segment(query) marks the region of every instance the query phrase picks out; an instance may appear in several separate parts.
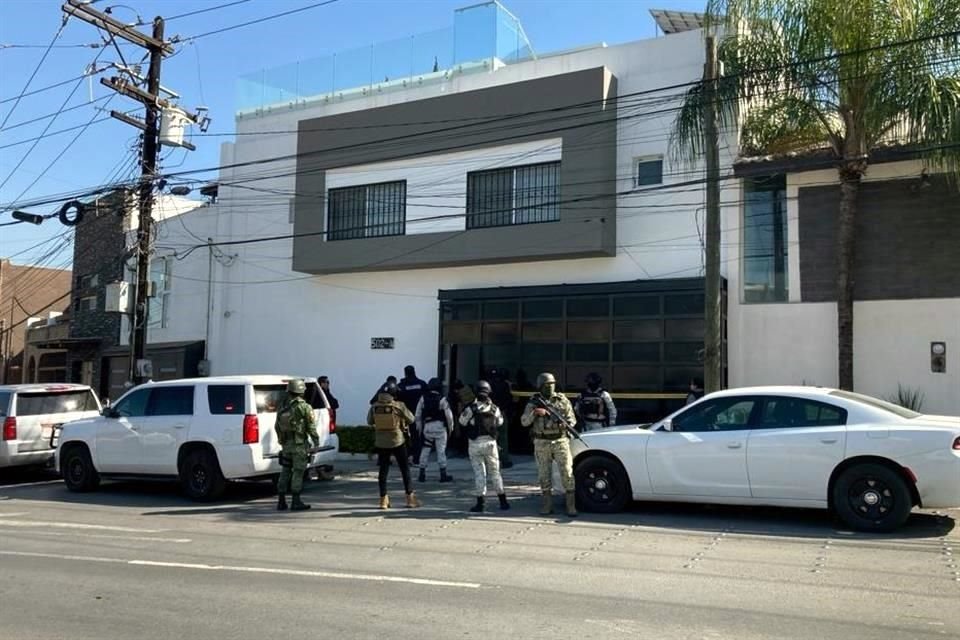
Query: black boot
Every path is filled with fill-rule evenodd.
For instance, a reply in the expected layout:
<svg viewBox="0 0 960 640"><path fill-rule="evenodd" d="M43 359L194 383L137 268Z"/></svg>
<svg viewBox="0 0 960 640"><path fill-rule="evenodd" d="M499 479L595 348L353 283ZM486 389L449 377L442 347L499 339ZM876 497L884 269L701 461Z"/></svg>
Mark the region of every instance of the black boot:
<svg viewBox="0 0 960 640"><path fill-rule="evenodd" d="M475 506L469 509L469 511L475 513L479 513L484 512L485 502L485 498L481 496L477 496L477 501Z"/></svg>
<svg viewBox="0 0 960 640"><path fill-rule="evenodd" d="M446 483L453 482L453 478L448 474L446 468L440 468L440 483Z"/></svg>
<svg viewBox="0 0 960 640"><path fill-rule="evenodd" d="M285 494L278 494L277 511L287 511L288 507Z"/></svg>
<svg viewBox="0 0 960 640"><path fill-rule="evenodd" d="M310 509L311 505L303 503L298 493L294 493L292 496L291 507L291 511L302 511Z"/></svg>
<svg viewBox="0 0 960 640"><path fill-rule="evenodd" d="M422 467L419 469L418 481L422 483L426 481L426 469Z"/></svg>
<svg viewBox="0 0 960 640"><path fill-rule="evenodd" d="M502 494L498 494L499 504L501 510L509 510L510 506L505 494L501 493Z"/></svg>

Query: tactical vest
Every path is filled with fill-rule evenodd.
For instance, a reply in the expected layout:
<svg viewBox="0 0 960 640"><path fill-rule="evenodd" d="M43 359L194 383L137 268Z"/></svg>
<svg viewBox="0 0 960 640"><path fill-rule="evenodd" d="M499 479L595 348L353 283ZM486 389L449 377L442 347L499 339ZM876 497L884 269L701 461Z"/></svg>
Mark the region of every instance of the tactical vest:
<svg viewBox="0 0 960 640"><path fill-rule="evenodd" d="M606 404L603 399L602 395L604 391L601 387L594 391L587 390L581 393L579 404L581 417L585 420L592 422L606 422L608 419L606 408Z"/></svg>
<svg viewBox="0 0 960 640"><path fill-rule="evenodd" d="M431 392L423 396L422 419L424 423L440 421L444 421L445 416L440 406L442 398L437 392Z"/></svg>
<svg viewBox="0 0 960 640"><path fill-rule="evenodd" d="M556 440L566 436L566 431L565 427L549 414L545 416L539 416L534 419L532 434L534 438L541 439ZM563 415L562 409L552 402L544 398L544 400L553 410Z"/></svg>
<svg viewBox="0 0 960 640"><path fill-rule="evenodd" d="M374 427L376 431L394 431L401 430L403 426L400 414L396 408L390 405L375 404L373 407Z"/></svg>
<svg viewBox="0 0 960 640"><path fill-rule="evenodd" d="M300 444L304 442L306 434L303 432L302 425L294 425L292 420L293 416L293 409L298 402L305 402L302 400L295 400L290 402L285 402L278 411L276 422L276 429L282 442L286 444Z"/></svg>
<svg viewBox="0 0 960 640"><path fill-rule="evenodd" d="M489 436L496 439L497 435L496 415L491 404L490 410L484 411L477 402L471 404L472 418L466 430L466 434L469 439L474 440L482 436Z"/></svg>

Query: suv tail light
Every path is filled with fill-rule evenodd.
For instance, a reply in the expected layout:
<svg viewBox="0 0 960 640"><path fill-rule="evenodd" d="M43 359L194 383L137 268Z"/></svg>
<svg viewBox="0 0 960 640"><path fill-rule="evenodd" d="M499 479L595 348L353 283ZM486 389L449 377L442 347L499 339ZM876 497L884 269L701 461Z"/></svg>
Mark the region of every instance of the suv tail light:
<svg viewBox="0 0 960 640"><path fill-rule="evenodd" d="M253 444L258 443L260 439L259 430L259 421L257 415L245 415L243 425L243 444Z"/></svg>
<svg viewBox="0 0 960 640"><path fill-rule="evenodd" d="M960 437L957 437L954 441L952 447L953 450L960 450Z"/></svg>
<svg viewBox="0 0 960 640"><path fill-rule="evenodd" d="M17 422L15 417L11 416L5 418L3 425L3 432L2 439L5 441L16 440L17 436Z"/></svg>
<svg viewBox="0 0 960 640"><path fill-rule="evenodd" d="M328 431L331 435L336 432L336 410L330 408L329 413L329 427Z"/></svg>

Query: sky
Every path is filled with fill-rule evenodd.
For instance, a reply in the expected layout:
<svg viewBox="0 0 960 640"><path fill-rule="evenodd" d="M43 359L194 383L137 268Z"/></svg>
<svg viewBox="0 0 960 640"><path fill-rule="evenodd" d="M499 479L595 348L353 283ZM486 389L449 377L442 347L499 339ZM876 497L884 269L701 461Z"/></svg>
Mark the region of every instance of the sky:
<svg viewBox="0 0 960 640"><path fill-rule="evenodd" d="M138 130L108 117L110 109L130 111L138 105L98 83L114 71L17 99L30 75L37 70L27 92L81 76L89 64L122 63L117 49L75 46L102 42L94 27L75 18L69 20L38 70L37 66L62 23L61 0L3 0L0 4L0 124L0 203L0 207L21 201L39 199L123 179L140 174L131 150L136 146ZM210 133L226 135L196 138L197 151L163 148L162 170L186 170L217 166L220 146L233 133L238 77L251 72L451 26L455 9L476 3L471 0L336 0L332 4L198 39L183 45L162 64L162 85L181 94L180 105L190 110L202 105L209 109ZM610 45L657 36L649 11L652 7L701 12L706 0L503 0L503 4L520 20L536 52L543 53L603 42ZM27 223L0 228L0 257L10 257L16 263L69 267L71 250L56 239L68 231L54 217L38 227ZM317 0L246 0L231 6L168 21L165 37L196 35L313 4ZM92 5L101 12L111 6L114 18L130 23L160 15L167 17L228 4L227 0L97 0ZM138 61L144 50L125 44L119 51L130 65ZM59 204L29 209L46 215L59 209ZM0 213L0 224L12 221L9 211ZM28 121L55 113L63 107L59 117ZM44 135L39 142L16 143ZM75 128L55 136L48 133Z"/></svg>

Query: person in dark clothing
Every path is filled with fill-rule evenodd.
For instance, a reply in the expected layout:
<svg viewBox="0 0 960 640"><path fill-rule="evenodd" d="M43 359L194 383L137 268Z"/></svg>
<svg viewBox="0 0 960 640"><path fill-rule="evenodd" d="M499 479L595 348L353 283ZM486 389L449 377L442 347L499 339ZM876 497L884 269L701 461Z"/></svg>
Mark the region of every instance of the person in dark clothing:
<svg viewBox="0 0 960 640"><path fill-rule="evenodd" d="M330 382L328 376L322 375L318 377L318 384L323 391L329 403L330 407L334 412L339 409L339 402L332 394L330 387Z"/></svg>
<svg viewBox="0 0 960 640"><path fill-rule="evenodd" d="M391 375L386 378L386 380L378 389L375 393L370 400L369 404L372 405L376 402L380 393L384 393L389 387L397 385L397 380L396 376Z"/></svg>
<svg viewBox="0 0 960 640"><path fill-rule="evenodd" d="M398 393L398 400L405 405L410 412L414 415L421 399L427 391L427 383L417 377L414 366L408 364L404 369L404 377L397 383ZM410 443L411 463L419 460L422 444L420 435L415 430L411 435Z"/></svg>
<svg viewBox="0 0 960 640"><path fill-rule="evenodd" d="M689 391L684 405L689 405L695 402L704 396L703 381L698 378L690 379Z"/></svg>
<svg viewBox="0 0 960 640"><path fill-rule="evenodd" d="M503 417L503 426L499 429L497 438L500 468L511 468L513 464L508 449L508 431L513 411L513 405L512 386L508 379L508 371L502 368L498 369L494 368L490 373L490 382L492 389L491 398L493 402L500 410Z"/></svg>

